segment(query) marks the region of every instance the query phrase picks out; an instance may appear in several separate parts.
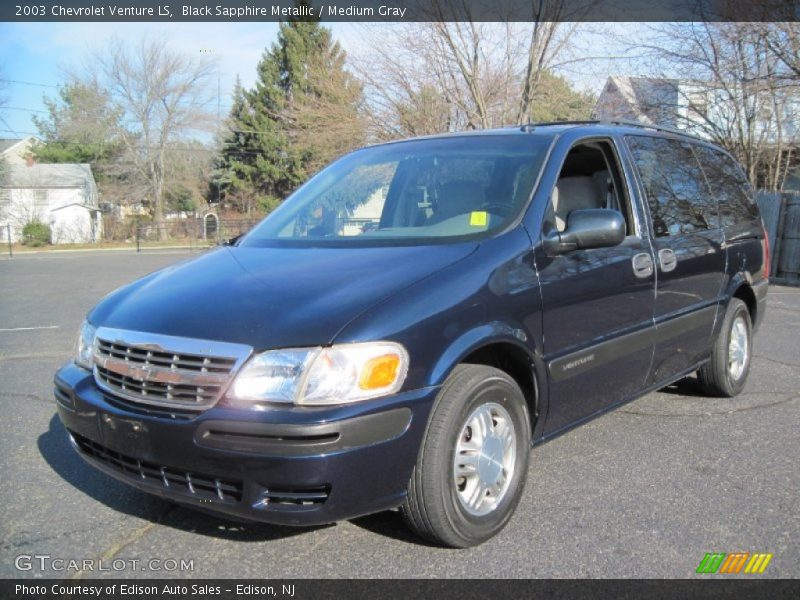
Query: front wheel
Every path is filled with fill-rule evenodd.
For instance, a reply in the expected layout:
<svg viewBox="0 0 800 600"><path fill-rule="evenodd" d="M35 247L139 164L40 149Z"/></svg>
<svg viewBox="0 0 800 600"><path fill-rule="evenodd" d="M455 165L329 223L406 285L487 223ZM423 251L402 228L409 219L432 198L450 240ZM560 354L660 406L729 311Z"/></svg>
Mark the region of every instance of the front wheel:
<svg viewBox="0 0 800 600"><path fill-rule="evenodd" d="M407 524L419 535L433 542L453 547L467 547L479 544L495 535L506 525L519 501L526 480L531 434L527 406L524 395L515 381L503 371L483 365L459 365L445 382L435 403L402 509Z"/></svg>
<svg viewBox="0 0 800 600"><path fill-rule="evenodd" d="M729 303L720 332L714 343L710 360L698 372L699 380L704 390L710 395L724 397L734 397L742 391L748 377L752 351L752 326L748 308L742 300L734 297Z"/></svg>

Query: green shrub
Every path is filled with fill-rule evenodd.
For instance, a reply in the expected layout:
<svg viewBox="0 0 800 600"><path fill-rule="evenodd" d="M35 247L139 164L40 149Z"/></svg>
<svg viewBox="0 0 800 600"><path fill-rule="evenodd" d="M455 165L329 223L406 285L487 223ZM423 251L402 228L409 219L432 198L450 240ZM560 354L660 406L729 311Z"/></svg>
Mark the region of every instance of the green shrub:
<svg viewBox="0 0 800 600"><path fill-rule="evenodd" d="M282 202L281 199L271 196L265 197L259 197L257 200L257 208L260 212L264 214L268 214L272 212Z"/></svg>
<svg viewBox="0 0 800 600"><path fill-rule="evenodd" d="M50 243L51 235L51 230L49 225L40 222L34 221L25 225L22 231L23 239L23 245L34 247L38 247L46 245Z"/></svg>

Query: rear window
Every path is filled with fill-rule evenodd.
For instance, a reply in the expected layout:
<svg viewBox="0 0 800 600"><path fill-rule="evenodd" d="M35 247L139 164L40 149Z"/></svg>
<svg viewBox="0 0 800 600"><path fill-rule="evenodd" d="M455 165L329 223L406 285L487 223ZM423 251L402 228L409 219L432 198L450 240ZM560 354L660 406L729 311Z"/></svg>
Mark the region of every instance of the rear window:
<svg viewBox="0 0 800 600"><path fill-rule="evenodd" d="M717 203L715 197L711 194L703 172L689 144L678 140L645 136L626 136L626 141L633 155L650 209L656 237L678 235L718 228L719 223Z"/></svg>
<svg viewBox="0 0 800 600"><path fill-rule="evenodd" d="M712 193L718 201L721 221L723 227L729 227L738 224L749 224L759 220L757 208L752 199L749 183L744 174L735 161L727 154L717 149L694 144L694 148L710 186Z"/></svg>

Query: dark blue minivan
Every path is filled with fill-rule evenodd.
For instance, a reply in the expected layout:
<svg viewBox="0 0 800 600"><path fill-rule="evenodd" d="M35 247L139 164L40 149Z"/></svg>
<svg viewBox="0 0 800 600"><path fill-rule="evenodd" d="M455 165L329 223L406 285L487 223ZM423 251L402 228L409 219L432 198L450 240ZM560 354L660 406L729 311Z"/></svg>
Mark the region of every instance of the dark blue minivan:
<svg viewBox="0 0 800 600"><path fill-rule="evenodd" d="M76 357L54 377L58 411L76 450L93 466L140 489L194 507L246 519L293 525L321 524L396 507L419 535L446 546L467 547L489 539L507 523L524 490L531 446L695 371L709 395L735 396L748 378L754 332L764 314L769 262L767 239L745 175L728 153L698 138L639 124L585 123L545 124L400 141L357 150L322 170L247 235L226 246L144 277L104 298L88 315L80 333Z"/></svg>

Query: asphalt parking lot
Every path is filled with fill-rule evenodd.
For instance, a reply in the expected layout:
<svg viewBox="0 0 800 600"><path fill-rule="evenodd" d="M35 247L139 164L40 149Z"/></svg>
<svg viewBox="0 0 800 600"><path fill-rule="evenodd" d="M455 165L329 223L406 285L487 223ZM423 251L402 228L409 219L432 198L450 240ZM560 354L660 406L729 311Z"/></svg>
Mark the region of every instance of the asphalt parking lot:
<svg viewBox="0 0 800 600"><path fill-rule="evenodd" d="M774 555L764 575L739 577L800 577L800 443L800 289L774 286L770 291L766 319L756 338L752 371L745 392L737 399L711 399L700 396L691 381L652 394L533 450L527 489L511 524L496 538L477 548L458 551L426 546L405 530L398 512L388 512L316 529L296 529L257 524L238 524L201 514L134 490L86 466L72 450L54 411L52 373L71 356L74 337L85 312L102 296L122 284L189 255L183 253L125 252L25 254L0 260L0 446L3 478L0 494L0 577L74 577L97 576L152 577L424 577L510 578L525 577L691 577L706 552L768 552ZM46 555L52 558L137 561L139 566L105 572L43 569L34 561L30 570L19 570L17 556ZM141 569L150 559L192 560L193 570L170 572Z"/></svg>

